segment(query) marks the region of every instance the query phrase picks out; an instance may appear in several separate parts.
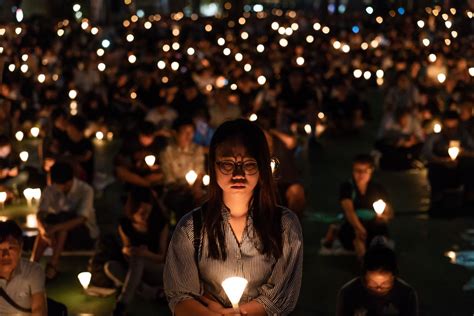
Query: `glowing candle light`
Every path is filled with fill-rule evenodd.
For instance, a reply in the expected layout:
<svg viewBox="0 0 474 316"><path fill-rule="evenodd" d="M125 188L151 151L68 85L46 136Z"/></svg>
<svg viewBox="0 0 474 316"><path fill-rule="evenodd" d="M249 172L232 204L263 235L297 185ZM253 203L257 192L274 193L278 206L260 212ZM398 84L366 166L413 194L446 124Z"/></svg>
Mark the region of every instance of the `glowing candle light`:
<svg viewBox="0 0 474 316"><path fill-rule="evenodd" d="M306 124L304 127L305 132L309 135L310 133L311 135L312 129L312 128L310 124Z"/></svg>
<svg viewBox="0 0 474 316"><path fill-rule="evenodd" d="M363 50L367 50L369 46L369 44L365 42L364 41L361 45L361 49Z"/></svg>
<svg viewBox="0 0 474 316"><path fill-rule="evenodd" d="M132 34L128 34L126 37L127 42L133 42L134 40L134 35Z"/></svg>
<svg viewBox="0 0 474 316"><path fill-rule="evenodd" d="M383 78L384 76L384 71L382 69L378 69L376 72L376 77L379 78Z"/></svg>
<svg viewBox="0 0 474 316"><path fill-rule="evenodd" d="M457 158L460 152L460 148L457 146L450 146L448 149L448 153L450 157L453 161Z"/></svg>
<svg viewBox="0 0 474 316"><path fill-rule="evenodd" d="M313 43L314 41L314 37L312 35L308 35L306 38L306 42L309 43Z"/></svg>
<svg viewBox="0 0 474 316"><path fill-rule="evenodd" d="M381 216L384 212L386 207L386 203L381 199L380 199L373 203L373 207L377 215L377 216Z"/></svg>
<svg viewBox="0 0 474 316"><path fill-rule="evenodd" d="M32 127L30 130L30 134L35 138L39 136L40 130L38 127Z"/></svg>
<svg viewBox="0 0 474 316"><path fill-rule="evenodd" d="M305 60L304 58L300 56L300 58L299 56L296 60L297 65L301 66L304 65L305 61Z"/></svg>
<svg viewBox="0 0 474 316"><path fill-rule="evenodd" d="M135 55L133 54L132 54L128 56L128 59L129 63L133 64L134 63L135 63L137 59Z"/></svg>
<svg viewBox="0 0 474 316"><path fill-rule="evenodd" d="M101 131L97 131L95 135L96 139L101 140L105 139L104 138L104 133Z"/></svg>
<svg viewBox="0 0 474 316"><path fill-rule="evenodd" d="M208 175L204 175L202 181L202 182L204 186L208 186L210 182L210 176Z"/></svg>
<svg viewBox="0 0 474 316"><path fill-rule="evenodd" d="M247 32L242 32L241 34L241 38L244 40L248 39L249 35Z"/></svg>
<svg viewBox="0 0 474 316"><path fill-rule="evenodd" d="M150 29L152 27L152 23L149 21L145 22L144 25L145 29Z"/></svg>
<svg viewBox="0 0 474 316"><path fill-rule="evenodd" d="M322 32L325 34L329 34L330 30L330 28L326 26L322 28Z"/></svg>
<svg viewBox="0 0 474 316"><path fill-rule="evenodd" d="M20 70L22 73L26 73L27 72L29 68L27 64L23 64L22 66L21 64Z"/></svg>
<svg viewBox="0 0 474 316"><path fill-rule="evenodd" d="M235 60L238 62L239 62L243 60L243 55L241 53L237 53L235 56Z"/></svg>
<svg viewBox="0 0 474 316"><path fill-rule="evenodd" d="M346 44L345 43L342 47L342 51L345 53L349 53L350 51L350 46Z"/></svg>
<svg viewBox="0 0 474 316"><path fill-rule="evenodd" d="M238 306L241 298L246 287L248 282L246 279L239 277L231 277L226 279L222 282L222 286L229 299L232 304L233 308L238 309Z"/></svg>
<svg viewBox="0 0 474 316"><path fill-rule="evenodd" d="M162 70L166 67L166 63L162 60L161 60L157 62L157 67L161 70Z"/></svg>
<svg viewBox="0 0 474 316"><path fill-rule="evenodd" d="M26 227L31 228L36 228L38 227L37 218L36 214L28 214L26 217Z"/></svg>
<svg viewBox="0 0 474 316"><path fill-rule="evenodd" d="M24 137L24 133L21 131L17 131L15 134L15 139L16 137L17 141L21 142L22 141Z"/></svg>
<svg viewBox="0 0 474 316"><path fill-rule="evenodd" d="M24 162L26 162L27 161L29 157L29 153L27 151L24 151L20 152L19 156L21 161Z"/></svg>
<svg viewBox="0 0 474 316"><path fill-rule="evenodd" d="M428 58L430 62L435 62L437 60L437 56L436 55L432 53L432 54L429 55Z"/></svg>
<svg viewBox="0 0 474 316"><path fill-rule="evenodd" d="M172 61L171 68L172 70L177 71L179 69L180 65L178 62L174 61L173 63Z"/></svg>
<svg viewBox="0 0 474 316"><path fill-rule="evenodd" d="M338 50L339 49L341 48L341 44L340 42L336 40L333 44L334 49Z"/></svg>
<svg viewBox="0 0 474 316"><path fill-rule="evenodd" d="M474 67L470 67L468 70L470 76L473 77L474 77Z"/></svg>
<svg viewBox="0 0 474 316"><path fill-rule="evenodd" d="M279 42L280 46L285 47L288 45L288 40L287 40L284 38L280 39Z"/></svg>
<svg viewBox="0 0 474 316"><path fill-rule="evenodd" d="M448 251L445 255L449 258L451 263L456 263L456 252L452 251Z"/></svg>
<svg viewBox="0 0 474 316"><path fill-rule="evenodd" d="M425 22L423 20L419 20L418 19L417 24L419 28L423 28L425 26Z"/></svg>
<svg viewBox="0 0 474 316"><path fill-rule="evenodd" d="M145 159L145 163L150 167L151 167L155 164L156 160L156 157L153 155L148 155L143 159Z"/></svg>
<svg viewBox="0 0 474 316"><path fill-rule="evenodd" d="M226 42L224 38L223 39L222 37L218 39L217 42L219 46L221 46L225 45L225 41Z"/></svg>
<svg viewBox="0 0 474 316"><path fill-rule="evenodd" d="M245 64L244 67L244 71L249 72L251 71L252 67L250 64Z"/></svg>
<svg viewBox="0 0 474 316"><path fill-rule="evenodd" d="M113 136L114 136L113 132L107 132L107 139L108 141L112 141L113 140Z"/></svg>
<svg viewBox="0 0 474 316"><path fill-rule="evenodd" d="M438 134L439 133L442 131L442 125L438 123L435 123L433 127L433 132Z"/></svg>
<svg viewBox="0 0 474 316"><path fill-rule="evenodd" d="M430 45L430 40L428 38L424 38L422 41L423 45L427 47L428 46Z"/></svg>
<svg viewBox="0 0 474 316"><path fill-rule="evenodd" d="M26 198L28 207L31 207L32 203L31 200L32 202L33 196L33 192L31 188L26 188L23 192L23 194L25 197Z"/></svg>
<svg viewBox="0 0 474 316"><path fill-rule="evenodd" d="M253 113L249 116L249 121L257 121L258 118L257 114Z"/></svg>
<svg viewBox="0 0 474 316"><path fill-rule="evenodd" d="M73 10L74 12L78 12L81 8L81 5L79 4L74 4L73 6Z"/></svg>
<svg viewBox="0 0 474 316"><path fill-rule="evenodd" d="M80 283L84 289L84 290L88 290L87 289L89 285L91 280L91 276L92 276L90 272L83 272L79 273L77 277L78 277Z"/></svg>
<svg viewBox="0 0 474 316"><path fill-rule="evenodd" d="M32 194L31 192L32 196L32 199L36 201L38 203L41 197L41 195L42 193L40 188L36 188L31 190Z"/></svg>
<svg viewBox="0 0 474 316"><path fill-rule="evenodd" d="M4 204L7 198L7 193L5 192L0 192L0 206L3 211L4 207Z"/></svg>
<svg viewBox="0 0 474 316"><path fill-rule="evenodd" d="M179 50L180 46L181 45L177 42L174 42L172 45L172 49L176 51Z"/></svg>
<svg viewBox="0 0 474 316"><path fill-rule="evenodd" d="M38 82L43 83L44 83L44 82L46 78L47 77L43 74L39 74L37 77Z"/></svg>
<svg viewBox="0 0 474 316"><path fill-rule="evenodd" d="M97 35L99 30L97 27L92 27L91 30L91 34L93 35Z"/></svg>
<svg viewBox="0 0 474 316"><path fill-rule="evenodd" d="M265 48L263 44L261 44L257 45L257 49L256 47L257 52L261 53L264 52Z"/></svg>
<svg viewBox="0 0 474 316"><path fill-rule="evenodd" d="M0 216L0 222L5 222L9 219L8 218L7 216Z"/></svg>
<svg viewBox="0 0 474 316"><path fill-rule="evenodd" d="M101 44L103 48L108 48L110 45L111 44L109 40L107 39L103 39L105 40L102 40Z"/></svg>
<svg viewBox="0 0 474 316"><path fill-rule="evenodd" d="M266 77L262 75L261 75L257 78L257 81L260 85L264 85L266 82Z"/></svg>
<svg viewBox="0 0 474 316"><path fill-rule="evenodd" d="M190 46L187 50L187 54L190 56L191 56L195 54L195 49L191 47Z"/></svg>
<svg viewBox="0 0 474 316"><path fill-rule="evenodd" d="M439 83L444 83L446 79L446 75L443 73L439 73L437 76L437 81L438 79Z"/></svg>
<svg viewBox="0 0 474 316"><path fill-rule="evenodd" d="M369 71L365 71L363 75L366 80L369 80L371 77L371 72Z"/></svg>
<svg viewBox="0 0 474 316"><path fill-rule="evenodd" d="M77 96L77 91L75 90L70 90L68 94L69 98L71 99L75 99Z"/></svg>
<svg viewBox="0 0 474 316"><path fill-rule="evenodd" d="M196 181L198 176L196 172L193 170L191 170L186 173L185 178L187 182L190 186L194 185L195 181Z"/></svg>
<svg viewBox="0 0 474 316"><path fill-rule="evenodd" d="M280 27L278 22L272 22L271 27L272 29L276 31Z"/></svg>
<svg viewBox="0 0 474 316"><path fill-rule="evenodd" d="M321 28L321 24L316 22L316 23L313 24L313 29L317 31L319 31Z"/></svg>

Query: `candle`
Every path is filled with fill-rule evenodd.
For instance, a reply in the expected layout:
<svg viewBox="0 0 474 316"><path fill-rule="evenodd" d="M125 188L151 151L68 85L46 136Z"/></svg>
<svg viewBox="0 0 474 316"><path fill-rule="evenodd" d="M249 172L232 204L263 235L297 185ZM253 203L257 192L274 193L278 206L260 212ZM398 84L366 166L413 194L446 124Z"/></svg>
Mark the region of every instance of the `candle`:
<svg viewBox="0 0 474 316"><path fill-rule="evenodd" d="M445 255L449 258L450 258L450 262L453 263L457 262L456 261L456 252L452 251L448 251Z"/></svg>
<svg viewBox="0 0 474 316"><path fill-rule="evenodd" d="M33 200L34 200L38 203L41 197L41 189L39 188L34 188L36 189L32 189L32 196Z"/></svg>
<svg viewBox="0 0 474 316"><path fill-rule="evenodd" d="M0 222L4 222L8 220L8 217L6 216L0 216Z"/></svg>
<svg viewBox="0 0 474 316"><path fill-rule="evenodd" d="M450 157L453 161L456 159L459 154L460 150L460 148L456 146L451 146L453 147L449 147L448 152L448 153Z"/></svg>
<svg viewBox="0 0 474 316"><path fill-rule="evenodd" d="M32 190L34 190L31 188L26 188L23 192L24 195L27 201L28 208L29 207L33 206L32 205L33 194L34 194Z"/></svg>
<svg viewBox="0 0 474 316"><path fill-rule="evenodd" d="M35 138L39 136L40 130L38 127L32 127L30 130L31 135Z"/></svg>
<svg viewBox="0 0 474 316"><path fill-rule="evenodd" d="M24 162L26 162L27 161L29 157L29 153L27 151L24 151L20 152L19 156L21 161Z"/></svg>
<svg viewBox="0 0 474 316"><path fill-rule="evenodd" d="M208 175L204 175L202 181L202 182L204 186L208 186L210 182L210 176Z"/></svg>
<svg viewBox="0 0 474 316"><path fill-rule="evenodd" d="M386 203L381 199L380 199L373 203L373 207L375 211L377 214L377 216L381 216L384 212L386 207Z"/></svg>
<svg viewBox="0 0 474 316"><path fill-rule="evenodd" d="M198 176L196 172L193 170L191 170L186 173L185 178L189 185L192 186L195 182Z"/></svg>
<svg viewBox="0 0 474 316"><path fill-rule="evenodd" d="M436 133L440 133L442 129L442 128L441 124L437 123L435 123L433 128L433 132Z"/></svg>
<svg viewBox="0 0 474 316"><path fill-rule="evenodd" d="M312 128L310 124L306 124L304 127L305 132L309 135L310 133L311 135L312 129Z"/></svg>
<svg viewBox="0 0 474 316"><path fill-rule="evenodd" d="M95 135L98 140L103 140L104 138L104 133L100 131L97 131Z"/></svg>
<svg viewBox="0 0 474 316"><path fill-rule="evenodd" d="M245 278L239 277L231 277L226 279L222 282L222 286L224 290L232 304L233 308L238 309L240 300L248 282Z"/></svg>
<svg viewBox="0 0 474 316"><path fill-rule="evenodd" d="M7 198L7 193L5 192L0 192L0 204L2 211L4 208L4 204Z"/></svg>
<svg viewBox="0 0 474 316"><path fill-rule="evenodd" d="M145 163L150 167L151 167L155 164L156 158L154 155L148 155L143 159L145 159Z"/></svg>
<svg viewBox="0 0 474 316"><path fill-rule="evenodd" d="M24 137L24 133L21 131L19 131L15 133L15 138L18 139L16 140L20 142L22 141Z"/></svg>
<svg viewBox="0 0 474 316"><path fill-rule="evenodd" d="M38 226L37 222L37 218L36 214L28 214L26 217L26 227L31 228L37 228Z"/></svg>
<svg viewBox="0 0 474 316"><path fill-rule="evenodd" d="M78 277L80 283L84 289L84 290L88 290L87 289L90 283L91 279L91 273L89 272L82 272L80 273L79 273L77 277Z"/></svg>
<svg viewBox="0 0 474 316"><path fill-rule="evenodd" d="M249 116L249 120L253 122L257 120L258 118L257 114L254 113Z"/></svg>

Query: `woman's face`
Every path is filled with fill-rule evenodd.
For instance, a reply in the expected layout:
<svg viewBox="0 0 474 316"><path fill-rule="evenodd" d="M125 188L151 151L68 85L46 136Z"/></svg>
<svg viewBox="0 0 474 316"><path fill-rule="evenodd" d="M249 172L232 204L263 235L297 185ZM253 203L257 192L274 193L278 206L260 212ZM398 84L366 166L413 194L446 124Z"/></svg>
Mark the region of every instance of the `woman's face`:
<svg viewBox="0 0 474 316"><path fill-rule="evenodd" d="M144 225L148 223L148 219L150 215L152 207L151 204L145 203L141 203L139 209L133 214L132 219L135 223L141 224Z"/></svg>
<svg viewBox="0 0 474 316"><path fill-rule="evenodd" d="M253 194L253 192L259 180L259 174L257 162L255 158L249 156L245 148L245 147L239 145L224 149L218 148L216 154L216 163L215 167L217 183L222 190L224 195L240 195L244 196Z"/></svg>

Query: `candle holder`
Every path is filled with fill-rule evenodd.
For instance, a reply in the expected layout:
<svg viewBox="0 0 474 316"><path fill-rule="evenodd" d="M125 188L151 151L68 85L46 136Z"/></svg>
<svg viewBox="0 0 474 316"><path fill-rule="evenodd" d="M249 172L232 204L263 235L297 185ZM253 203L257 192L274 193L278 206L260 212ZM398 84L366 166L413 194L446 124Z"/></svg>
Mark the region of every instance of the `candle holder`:
<svg viewBox="0 0 474 316"><path fill-rule="evenodd" d="M381 199L380 199L373 203L374 212L375 211L377 215L378 216L382 216L382 215L384 212L386 207L386 203Z"/></svg>

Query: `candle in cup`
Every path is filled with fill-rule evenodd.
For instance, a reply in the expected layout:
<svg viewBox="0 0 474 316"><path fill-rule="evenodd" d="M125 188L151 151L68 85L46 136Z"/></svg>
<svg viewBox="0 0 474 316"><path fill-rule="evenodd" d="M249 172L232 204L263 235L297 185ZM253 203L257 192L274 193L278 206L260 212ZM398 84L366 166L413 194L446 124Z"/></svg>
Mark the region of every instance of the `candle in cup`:
<svg viewBox="0 0 474 316"><path fill-rule="evenodd" d="M228 297L231 302L234 309L238 309L240 300L248 282L245 278L239 277L231 277L226 279L222 282L222 286Z"/></svg>
<svg viewBox="0 0 474 316"><path fill-rule="evenodd" d="M156 158L154 155L148 155L143 159L145 159L145 163L150 167L151 167L155 164Z"/></svg>
<svg viewBox="0 0 474 316"><path fill-rule="evenodd" d="M26 226L29 228L36 228L38 227L37 218L36 214L28 214L26 217Z"/></svg>
<svg viewBox="0 0 474 316"><path fill-rule="evenodd" d="M29 153L26 151L22 151L19 155L20 159L22 162L26 162L27 161L29 157Z"/></svg>
<svg viewBox="0 0 474 316"><path fill-rule="evenodd" d="M23 192L24 195L27 201L28 208L32 206L33 192L31 188L26 188Z"/></svg>
<svg viewBox="0 0 474 316"><path fill-rule="evenodd" d="M195 182L198 176L196 172L193 170L191 170L186 173L185 178L189 185L192 186Z"/></svg>
<svg viewBox="0 0 474 316"><path fill-rule="evenodd" d="M457 156L459 155L460 149L460 148L456 146L451 146L453 147L449 147L448 152L448 153L450 157L453 161L456 160Z"/></svg>
<svg viewBox="0 0 474 316"><path fill-rule="evenodd" d="M202 182L204 186L208 186L210 182L210 176L208 175L204 175L202 181Z"/></svg>
<svg viewBox="0 0 474 316"><path fill-rule="evenodd" d="M40 130L38 127L32 127L30 130L31 135L35 138L39 136Z"/></svg>
<svg viewBox="0 0 474 316"><path fill-rule="evenodd" d="M20 142L22 141L24 137L24 133L21 131L19 131L15 133L15 138L18 139L16 140Z"/></svg>
<svg viewBox="0 0 474 316"><path fill-rule="evenodd" d="M441 124L437 123L435 123L433 128L433 132L436 133L440 133L442 129L442 128Z"/></svg>
<svg viewBox="0 0 474 316"><path fill-rule="evenodd" d="M386 207L386 203L381 199L380 199L373 203L373 207L377 215L380 216L384 213Z"/></svg>
<svg viewBox="0 0 474 316"><path fill-rule="evenodd" d="M79 281L84 289L84 290L88 290L87 289L89 285L91 280L91 273L89 272L82 272L78 274L78 277Z"/></svg>
<svg viewBox="0 0 474 316"><path fill-rule="evenodd" d="M39 188L34 188L36 189L32 189L32 199L36 201L38 204L41 197L41 189Z"/></svg>

